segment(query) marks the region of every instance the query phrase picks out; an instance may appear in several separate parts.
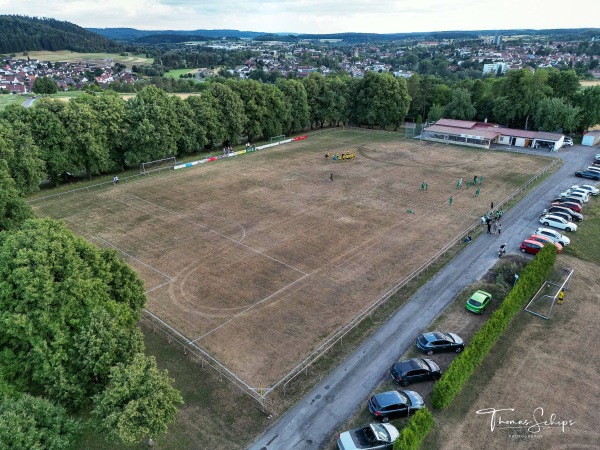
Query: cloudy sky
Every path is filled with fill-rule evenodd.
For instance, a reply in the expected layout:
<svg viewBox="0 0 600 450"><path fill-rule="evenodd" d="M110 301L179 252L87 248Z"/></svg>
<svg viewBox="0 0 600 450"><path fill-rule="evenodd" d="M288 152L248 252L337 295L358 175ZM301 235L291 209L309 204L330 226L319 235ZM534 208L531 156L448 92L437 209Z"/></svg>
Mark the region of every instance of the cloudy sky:
<svg viewBox="0 0 600 450"><path fill-rule="evenodd" d="M284 0L56 0L0 0L0 14L17 14L52 18L69 21L84 27L126 27L155 30L233 29L264 32L326 33L344 32L371 32L384 33L426 31L528 28L532 29L599 27L597 0L478 0Z"/></svg>

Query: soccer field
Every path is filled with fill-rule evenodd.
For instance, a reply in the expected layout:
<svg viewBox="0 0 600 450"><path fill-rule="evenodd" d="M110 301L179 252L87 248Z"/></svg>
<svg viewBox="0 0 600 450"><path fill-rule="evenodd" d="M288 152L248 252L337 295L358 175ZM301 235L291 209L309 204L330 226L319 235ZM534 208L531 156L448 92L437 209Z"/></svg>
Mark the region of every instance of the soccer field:
<svg viewBox="0 0 600 450"><path fill-rule="evenodd" d="M69 228L95 244L116 249L144 279L148 298L147 309L225 366L251 387L271 387L331 336L479 219L493 202L499 202L550 162L546 157L457 147L405 139L396 135L344 130L313 135L305 140L125 184L33 205L37 215L63 220ZM357 152L354 160L337 162L324 157L325 153ZM466 182L476 175L485 179L478 198ZM420 190L423 181L428 182L428 191ZM460 189L455 188L460 177L464 180Z"/></svg>

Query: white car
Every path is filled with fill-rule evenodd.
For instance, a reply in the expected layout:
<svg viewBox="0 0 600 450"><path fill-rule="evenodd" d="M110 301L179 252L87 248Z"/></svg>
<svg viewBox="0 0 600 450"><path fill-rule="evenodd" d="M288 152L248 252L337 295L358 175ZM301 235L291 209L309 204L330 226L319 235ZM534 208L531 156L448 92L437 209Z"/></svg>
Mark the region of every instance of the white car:
<svg viewBox="0 0 600 450"><path fill-rule="evenodd" d="M565 137L563 142L564 146L573 146L573 142L572 138L568 137Z"/></svg>
<svg viewBox="0 0 600 450"><path fill-rule="evenodd" d="M560 194L560 197L569 197L576 198L583 202L588 202L589 198L588 194L586 193L565 191Z"/></svg>
<svg viewBox="0 0 600 450"><path fill-rule="evenodd" d="M574 188L572 187L561 193L561 196L564 197L574 194L586 195L589 199L590 192L584 189L578 187Z"/></svg>
<svg viewBox="0 0 600 450"><path fill-rule="evenodd" d="M600 173L600 167L591 165L593 166L588 166L586 170L590 172L599 173Z"/></svg>
<svg viewBox="0 0 600 450"><path fill-rule="evenodd" d="M589 194L594 195L594 196L599 194L600 190L594 186L592 185L585 184L583 185L575 185L570 188L573 189L578 189L586 191Z"/></svg>
<svg viewBox="0 0 600 450"><path fill-rule="evenodd" d="M540 218L540 222L546 227L550 226L556 228L563 229L569 232L577 230L577 225L562 218L551 214L546 214L548 215L544 215Z"/></svg>
<svg viewBox="0 0 600 450"><path fill-rule="evenodd" d="M392 450L395 440L400 436L397 428L390 424L386 423L371 423L371 424L355 429L341 433L337 440L338 450Z"/></svg>
<svg viewBox="0 0 600 450"><path fill-rule="evenodd" d="M545 236L551 239L555 242L560 244L564 247L570 244L570 239L557 231L549 228L540 227L532 234Z"/></svg>

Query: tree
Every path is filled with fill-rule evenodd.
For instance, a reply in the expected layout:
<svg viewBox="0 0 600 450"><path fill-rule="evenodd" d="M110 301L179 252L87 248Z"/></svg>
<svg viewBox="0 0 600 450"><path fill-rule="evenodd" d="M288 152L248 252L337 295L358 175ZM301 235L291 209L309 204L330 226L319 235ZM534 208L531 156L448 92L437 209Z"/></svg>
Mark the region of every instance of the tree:
<svg viewBox="0 0 600 450"><path fill-rule="evenodd" d="M202 124L194 121L194 114L190 104L178 97L174 96L169 99L173 102L178 122L181 129L177 143L177 154L180 155L194 153L202 149L207 144L206 131Z"/></svg>
<svg viewBox="0 0 600 450"><path fill-rule="evenodd" d="M196 131L204 135L206 140L206 144L214 145L223 141L226 133L223 123L219 121L219 113L217 101L213 96L208 93L202 93L201 95L188 97L184 100L190 108L192 115L192 120L196 125ZM197 137L198 142L202 141L201 137Z"/></svg>
<svg viewBox="0 0 600 450"><path fill-rule="evenodd" d="M354 86L355 92L350 94L356 99L353 105L354 110L354 115L357 119L357 124L366 124L370 126L376 125L383 129L389 125L393 125L397 128L401 124L405 117L409 107L410 101L405 80L403 78L397 79L389 72L378 74L371 72L367 72L362 80L361 80Z"/></svg>
<svg viewBox="0 0 600 450"><path fill-rule="evenodd" d="M172 381L168 376L167 370L162 372L157 368L154 357L147 357L141 353L136 355L130 364L118 364L111 370L109 383L106 389L94 397L94 405L92 413L97 429L106 435L108 440L130 444L134 444L147 436L154 437L166 432L168 425L174 422L178 404L184 403L178 391L171 386Z"/></svg>
<svg viewBox="0 0 600 450"><path fill-rule="evenodd" d="M131 164L139 164L145 161L157 160L177 153L177 143L181 136L182 131L177 118L177 112L174 104L166 92L153 86L145 86L134 98L127 100L126 111L127 121L125 160Z"/></svg>
<svg viewBox="0 0 600 450"><path fill-rule="evenodd" d="M30 207L20 195L17 189L14 181L10 176L6 161L0 159L0 231L11 230L19 227L24 221L33 217L33 213Z"/></svg>
<svg viewBox="0 0 600 450"><path fill-rule="evenodd" d="M275 86L268 84L264 84L260 86L263 91L265 100L265 113L263 117L261 135L266 138L273 136L277 136L282 134L289 130L291 122L291 115L289 106L286 102L284 94Z"/></svg>
<svg viewBox="0 0 600 450"><path fill-rule="evenodd" d="M433 104L431 108L428 115L428 121L431 122L436 122L440 119L444 117L444 109L441 105Z"/></svg>
<svg viewBox="0 0 600 450"><path fill-rule="evenodd" d="M279 88L284 95L287 103L290 109L291 119L290 128L286 132L297 132L302 130L310 124L310 112L306 90L301 81L290 79L278 79L276 83L276 87Z"/></svg>
<svg viewBox="0 0 600 450"><path fill-rule="evenodd" d="M216 100L215 104L218 115L218 120L222 123L225 134L223 138L233 144L237 143L239 139L242 135L248 119L244 113L244 106L238 95L228 87L219 83L211 83L207 92Z"/></svg>
<svg viewBox="0 0 600 450"><path fill-rule="evenodd" d="M34 82L33 88L33 92L37 94L44 95L48 95L57 93L58 89L57 85L51 78L47 77L37 77Z"/></svg>
<svg viewBox="0 0 600 450"><path fill-rule="evenodd" d="M60 115L62 122L68 137L68 145L71 149L79 167L83 167L86 171L90 180L93 175L102 173L108 170L111 166L110 152L107 142L107 134L92 106L86 103L78 102L69 102Z"/></svg>
<svg viewBox="0 0 600 450"><path fill-rule="evenodd" d="M325 118L329 123L338 126L340 122L346 123L348 116L348 77L330 77L325 78L324 102L325 110L324 109Z"/></svg>
<svg viewBox="0 0 600 450"><path fill-rule="evenodd" d="M600 123L600 85L586 88L579 92L574 103L580 108L580 115L579 130L584 131L593 126Z"/></svg>
<svg viewBox="0 0 600 450"><path fill-rule="evenodd" d="M41 99L35 103L34 107L28 109L27 123L31 131L32 136L37 146L40 150L40 156L44 160L47 177L57 185L62 179L62 174L66 172L77 172L79 169L77 159L68 144L69 139L65 128L57 113L53 111L49 104L52 102L60 102L64 107L64 102L59 100Z"/></svg>
<svg viewBox="0 0 600 450"><path fill-rule="evenodd" d="M69 418L64 408L53 404L50 401L25 394L20 394L14 397L0 396L0 448L9 449L28 449L61 450L69 447L74 444L75 439L80 429L80 425L77 420Z"/></svg>
<svg viewBox="0 0 600 450"><path fill-rule="evenodd" d="M579 78L574 70L564 70L560 71L556 69L551 69L548 73L548 84L552 89L552 96L562 98L568 101L573 102L575 99L577 94L581 87Z"/></svg>
<svg viewBox="0 0 600 450"><path fill-rule="evenodd" d="M246 81L230 81L226 84L237 93L244 106L244 113L247 119L244 131L249 141L252 141L261 136L262 136L264 126L263 121L267 111L265 92L262 88L262 84L253 80Z"/></svg>
<svg viewBox="0 0 600 450"><path fill-rule="evenodd" d="M91 397L104 389L112 366L121 363L129 363L143 347L141 333L136 325L145 302L143 282L112 250L100 250L75 235L61 223L47 219L26 220L20 228L0 235L0 339L3 348L0 354L0 370L6 381L33 392L44 392L45 396L68 408L76 408L88 405Z"/></svg>
<svg viewBox="0 0 600 450"><path fill-rule="evenodd" d="M470 120L474 118L476 114L476 110L471 101L471 94L466 89L455 89L452 93L452 100L444 108L444 117L453 119L466 120Z"/></svg>
<svg viewBox="0 0 600 450"><path fill-rule="evenodd" d="M563 98L547 98L540 101L538 104L534 119L538 130L547 131L552 131L563 130L566 132L571 132L575 130L579 123L580 108L569 105Z"/></svg>
<svg viewBox="0 0 600 450"><path fill-rule="evenodd" d="M324 103L326 86L325 85L324 77L320 73L314 72L302 80L302 82L306 91L310 114L310 124L311 128L318 126L323 127L325 118L326 108Z"/></svg>

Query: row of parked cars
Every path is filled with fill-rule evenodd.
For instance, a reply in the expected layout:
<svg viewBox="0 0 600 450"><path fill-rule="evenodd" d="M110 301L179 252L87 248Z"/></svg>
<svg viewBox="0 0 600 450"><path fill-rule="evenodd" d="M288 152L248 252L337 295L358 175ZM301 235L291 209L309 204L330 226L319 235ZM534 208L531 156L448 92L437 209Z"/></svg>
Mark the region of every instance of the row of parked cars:
<svg viewBox="0 0 600 450"><path fill-rule="evenodd" d="M600 154L596 154L590 166L589 166L584 170L579 171L575 172L576 177L585 178L591 179L595 181L600 181Z"/></svg>
<svg viewBox="0 0 600 450"><path fill-rule="evenodd" d="M584 216L581 214L583 205L588 202L590 196L598 195L600 192L595 186L586 184L582 185L575 185L561 193L543 212L540 218L540 223L545 226L539 228L528 238L522 242L520 248L521 252L526 253L537 254L544 245L555 245L558 252L562 251L563 247L570 244L570 239L554 229L555 228L569 232L576 231L578 226L574 223L584 220Z"/></svg>
<svg viewBox="0 0 600 450"><path fill-rule="evenodd" d="M424 406L424 400L417 391L398 389L376 394L370 397L368 401L368 408L373 417L383 423L373 423L339 434L337 442L339 450L353 450L366 449L375 450L391 449L399 434L397 428L388 423L390 419L407 416L412 414ZM432 380L438 380L442 374L440 367L433 360L426 358L414 358L396 362L390 369L391 378L399 385L405 387L413 383ZM439 352L451 352L460 353L464 348L464 342L456 333L434 331L421 334L416 340L416 345L419 350L429 356Z"/></svg>

